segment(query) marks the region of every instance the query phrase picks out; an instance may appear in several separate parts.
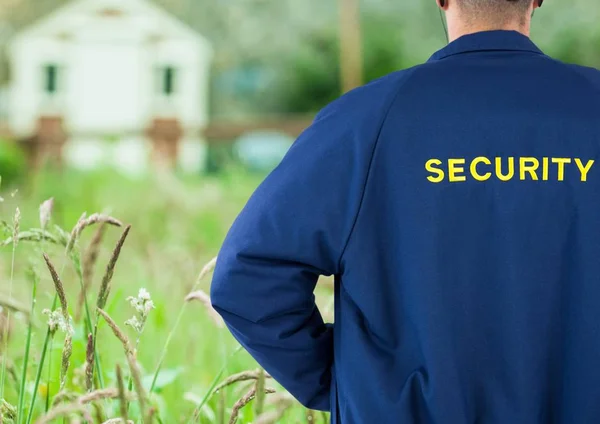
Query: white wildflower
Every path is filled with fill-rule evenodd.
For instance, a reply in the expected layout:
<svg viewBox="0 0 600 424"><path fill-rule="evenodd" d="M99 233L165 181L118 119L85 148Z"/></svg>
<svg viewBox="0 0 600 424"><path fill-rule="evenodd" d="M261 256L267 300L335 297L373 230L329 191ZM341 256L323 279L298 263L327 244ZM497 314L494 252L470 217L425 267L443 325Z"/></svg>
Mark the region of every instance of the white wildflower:
<svg viewBox="0 0 600 424"><path fill-rule="evenodd" d="M151 300L144 302L144 314L147 315L148 315L151 310L155 308L154 304L152 300Z"/></svg>
<svg viewBox="0 0 600 424"><path fill-rule="evenodd" d="M138 320L136 316L133 317L129 319L130 320L125 321L125 325L131 326L137 333L141 332L141 324L139 320Z"/></svg>
<svg viewBox="0 0 600 424"><path fill-rule="evenodd" d="M42 312L43 314L48 316L47 324L51 333L52 332L53 333L57 331L58 327L58 322L61 316L63 315L58 312L59 311L54 311L54 312L49 309L44 309Z"/></svg>
<svg viewBox="0 0 600 424"><path fill-rule="evenodd" d="M149 293L145 288L141 288L138 293L137 297L128 296L127 300L134 309L137 314L125 322L125 324L131 326L137 333L141 334L145 325L146 321L151 310L155 308L154 304Z"/></svg>
<svg viewBox="0 0 600 424"><path fill-rule="evenodd" d="M59 330L65 333L70 335L74 334L74 329L71 317L69 315L69 320L67 321L60 308L53 311L45 308L42 312L43 314L48 316L47 324L52 334Z"/></svg>
<svg viewBox="0 0 600 424"><path fill-rule="evenodd" d="M151 300L151 297L149 293L145 288L141 288L139 291L138 295L138 299L140 299L146 301Z"/></svg>

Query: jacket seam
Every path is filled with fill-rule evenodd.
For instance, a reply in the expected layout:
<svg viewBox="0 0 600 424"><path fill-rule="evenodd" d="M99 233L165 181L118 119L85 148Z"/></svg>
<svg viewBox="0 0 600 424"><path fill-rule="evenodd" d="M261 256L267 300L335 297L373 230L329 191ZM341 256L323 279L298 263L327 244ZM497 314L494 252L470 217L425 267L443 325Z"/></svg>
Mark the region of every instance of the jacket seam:
<svg viewBox="0 0 600 424"><path fill-rule="evenodd" d="M350 243L353 234L357 225L359 216L362 209L367 189L368 183L370 179L372 167L382 131L388 118L393 106L398 98L401 90L404 86L413 76L419 67L416 67L409 71L409 73L400 84L396 92L392 97L385 111L385 113L377 132L370 155L369 163L365 179L361 191L359 204L350 230L342 249L337 265L338 272L341 273L343 259L346 251Z"/></svg>

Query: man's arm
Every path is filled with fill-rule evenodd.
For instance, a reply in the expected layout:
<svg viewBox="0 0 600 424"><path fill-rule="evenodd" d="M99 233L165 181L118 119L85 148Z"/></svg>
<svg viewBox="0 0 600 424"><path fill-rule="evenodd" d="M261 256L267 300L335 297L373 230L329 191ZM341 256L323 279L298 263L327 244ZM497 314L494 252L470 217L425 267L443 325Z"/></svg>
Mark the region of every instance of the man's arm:
<svg viewBox="0 0 600 424"><path fill-rule="evenodd" d="M211 291L213 306L223 317L235 337L270 374L304 405L313 409L330 410L329 398L333 349L332 327L325 324L316 305L313 292L319 275L341 274L340 260L353 227L361 202L378 132L383 122L382 99L391 98L389 86L383 84L367 93L360 89L326 108L294 144L281 164L258 189L233 225L219 254ZM379 108L370 107L365 103L374 98L379 101Z"/></svg>

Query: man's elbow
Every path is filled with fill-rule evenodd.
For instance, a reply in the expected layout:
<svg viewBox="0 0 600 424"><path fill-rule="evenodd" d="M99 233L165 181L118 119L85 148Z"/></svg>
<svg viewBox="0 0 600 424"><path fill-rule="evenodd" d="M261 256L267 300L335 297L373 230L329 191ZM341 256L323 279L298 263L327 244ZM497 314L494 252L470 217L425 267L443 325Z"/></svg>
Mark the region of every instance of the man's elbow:
<svg viewBox="0 0 600 424"><path fill-rule="evenodd" d="M309 393L302 395L295 396L297 401L305 407L312 410L329 412L331 408L330 396L330 392L329 388L323 388L317 393Z"/></svg>
<svg viewBox="0 0 600 424"><path fill-rule="evenodd" d="M239 268L224 256L219 258L213 274L213 277L210 289L210 298L212 306L227 322L229 314L245 317L252 311L248 310L249 304L246 292L245 294L243 288L249 285L247 281L240 280L239 273Z"/></svg>
<svg viewBox="0 0 600 424"><path fill-rule="evenodd" d="M228 275L231 271L232 266L231 263L230 255L223 246L217 257L217 260L213 272L210 290L210 296L213 307L220 306L222 302L227 296L227 291L231 289L227 287L231 279Z"/></svg>
<svg viewBox="0 0 600 424"><path fill-rule="evenodd" d="M213 308L218 311L224 308L228 301L231 297L229 293L230 290L227 285L227 280L226 273L222 265L218 261L217 265L214 271L212 282L210 288L210 298Z"/></svg>

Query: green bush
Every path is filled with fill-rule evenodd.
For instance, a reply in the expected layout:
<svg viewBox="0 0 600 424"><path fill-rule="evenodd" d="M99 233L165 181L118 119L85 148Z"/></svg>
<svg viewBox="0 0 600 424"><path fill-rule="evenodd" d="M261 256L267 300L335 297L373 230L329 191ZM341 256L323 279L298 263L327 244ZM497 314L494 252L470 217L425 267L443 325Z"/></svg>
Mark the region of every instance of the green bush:
<svg viewBox="0 0 600 424"><path fill-rule="evenodd" d="M280 65L279 81L272 86L274 92L264 98L274 99L275 110L280 113L314 113L341 95L341 85L339 55L339 42L337 30L330 28L312 30L304 36L302 45L296 50L290 51L289 55L283 58ZM372 13L362 17L364 77L366 83L408 66L407 60L403 52L402 33L393 17Z"/></svg>
<svg viewBox="0 0 600 424"><path fill-rule="evenodd" d="M15 142L0 138L0 174L3 183L11 184L17 181L25 175L27 167L26 159L23 151Z"/></svg>

